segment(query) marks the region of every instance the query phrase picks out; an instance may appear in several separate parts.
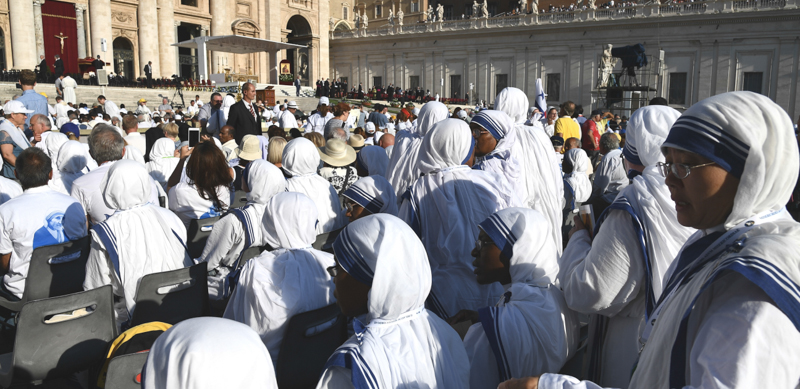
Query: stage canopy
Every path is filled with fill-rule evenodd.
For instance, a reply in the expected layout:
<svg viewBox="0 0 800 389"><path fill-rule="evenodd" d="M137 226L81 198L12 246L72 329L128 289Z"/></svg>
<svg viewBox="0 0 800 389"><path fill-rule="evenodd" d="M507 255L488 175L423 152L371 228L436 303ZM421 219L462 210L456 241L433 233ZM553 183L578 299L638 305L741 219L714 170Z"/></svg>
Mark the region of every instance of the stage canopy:
<svg viewBox="0 0 800 389"><path fill-rule="evenodd" d="M276 53L280 50L299 48L305 48L305 46L249 37L234 35L226 35L224 36L201 36L194 39L173 44L171 45L177 47L194 49L198 50L198 74L208 80L208 67L206 55L207 50L240 54L244 54L264 52L269 53L270 83L277 83L277 57Z"/></svg>

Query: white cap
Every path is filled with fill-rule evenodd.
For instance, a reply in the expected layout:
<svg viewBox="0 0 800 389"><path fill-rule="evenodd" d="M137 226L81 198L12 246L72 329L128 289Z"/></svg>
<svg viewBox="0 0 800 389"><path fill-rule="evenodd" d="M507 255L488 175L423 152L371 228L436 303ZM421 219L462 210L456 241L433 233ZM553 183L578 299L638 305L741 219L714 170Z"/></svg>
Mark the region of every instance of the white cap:
<svg viewBox="0 0 800 389"><path fill-rule="evenodd" d="M461 119L465 119L467 118L467 114L465 110L461 109L457 114L457 116Z"/></svg>
<svg viewBox="0 0 800 389"><path fill-rule="evenodd" d="M5 104L3 108L4 114L22 113L29 114L35 111L27 109L22 102L16 100L12 100Z"/></svg>
<svg viewBox="0 0 800 389"><path fill-rule="evenodd" d="M374 134L376 130L374 123L370 122L367 122L365 126L365 129L368 134Z"/></svg>
<svg viewBox="0 0 800 389"><path fill-rule="evenodd" d="M323 97L320 98L318 106L319 105L324 105L322 104L329 105L330 105L329 99L328 98L323 96Z"/></svg>
<svg viewBox="0 0 800 389"><path fill-rule="evenodd" d="M287 105L287 108L292 108L297 109L297 103L294 101L289 101Z"/></svg>

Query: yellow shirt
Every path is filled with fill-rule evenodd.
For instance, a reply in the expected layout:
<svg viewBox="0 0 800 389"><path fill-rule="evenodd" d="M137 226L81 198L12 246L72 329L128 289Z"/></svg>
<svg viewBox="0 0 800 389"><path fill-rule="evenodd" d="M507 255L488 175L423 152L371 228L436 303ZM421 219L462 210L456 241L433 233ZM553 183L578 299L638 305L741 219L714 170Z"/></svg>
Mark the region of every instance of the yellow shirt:
<svg viewBox="0 0 800 389"><path fill-rule="evenodd" d="M560 136L564 139L565 143L569 138L573 138L581 139L581 130L579 125L571 118L566 116L560 118L555 122L554 131L555 135Z"/></svg>

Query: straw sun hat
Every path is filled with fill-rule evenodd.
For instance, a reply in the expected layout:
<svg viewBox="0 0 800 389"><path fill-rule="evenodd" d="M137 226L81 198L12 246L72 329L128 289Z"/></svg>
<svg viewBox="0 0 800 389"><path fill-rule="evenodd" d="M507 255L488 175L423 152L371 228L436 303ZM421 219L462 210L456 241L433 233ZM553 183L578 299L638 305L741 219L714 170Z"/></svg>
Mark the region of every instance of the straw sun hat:
<svg viewBox="0 0 800 389"><path fill-rule="evenodd" d="M346 166L352 163L356 160L356 154L355 150L344 142L338 139L333 138L326 141L326 146L319 149L320 158L329 165L336 167Z"/></svg>

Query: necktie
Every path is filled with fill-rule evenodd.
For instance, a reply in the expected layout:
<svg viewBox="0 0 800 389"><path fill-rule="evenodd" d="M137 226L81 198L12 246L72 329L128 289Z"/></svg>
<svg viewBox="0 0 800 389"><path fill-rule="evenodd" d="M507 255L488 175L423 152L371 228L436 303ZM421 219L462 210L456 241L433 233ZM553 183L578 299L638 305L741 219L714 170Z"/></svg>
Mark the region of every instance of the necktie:
<svg viewBox="0 0 800 389"><path fill-rule="evenodd" d="M249 104L249 105L251 116L252 114L255 120L256 116L256 115L253 108L252 104Z"/></svg>

